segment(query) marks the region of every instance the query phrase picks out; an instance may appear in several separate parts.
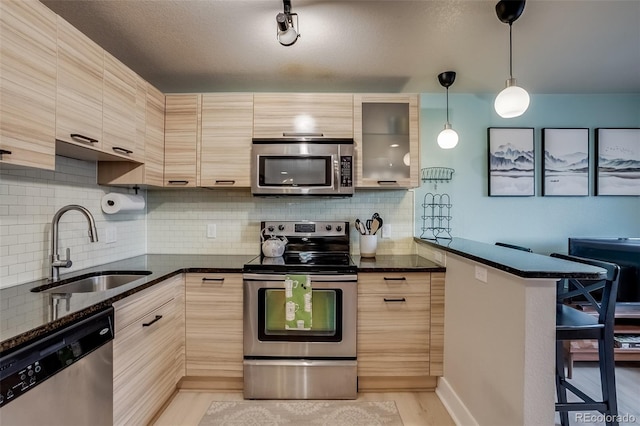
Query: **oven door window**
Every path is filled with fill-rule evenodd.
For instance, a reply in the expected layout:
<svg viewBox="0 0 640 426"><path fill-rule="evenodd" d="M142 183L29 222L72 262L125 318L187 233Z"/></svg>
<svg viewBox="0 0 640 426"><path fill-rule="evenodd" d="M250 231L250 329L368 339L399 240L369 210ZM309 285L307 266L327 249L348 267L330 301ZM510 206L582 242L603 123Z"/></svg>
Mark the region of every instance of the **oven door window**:
<svg viewBox="0 0 640 426"><path fill-rule="evenodd" d="M258 307L258 319L259 341L289 341L338 342L342 341L342 289L313 289L312 294L312 330L285 330L285 290L280 288L263 288L258 291L259 302Z"/></svg>
<svg viewBox="0 0 640 426"><path fill-rule="evenodd" d="M269 187L333 187L332 176L332 157L330 156L259 156L259 185Z"/></svg>

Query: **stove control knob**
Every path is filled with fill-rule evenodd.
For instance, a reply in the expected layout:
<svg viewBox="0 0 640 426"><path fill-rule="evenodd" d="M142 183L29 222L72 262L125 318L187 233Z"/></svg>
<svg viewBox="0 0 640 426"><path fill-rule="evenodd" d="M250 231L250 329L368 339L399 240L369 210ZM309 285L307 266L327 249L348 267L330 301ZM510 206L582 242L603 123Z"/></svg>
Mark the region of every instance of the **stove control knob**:
<svg viewBox="0 0 640 426"><path fill-rule="evenodd" d="M331 225L326 225L326 227L325 227L327 231L331 231L332 227Z"/></svg>
<svg viewBox="0 0 640 426"><path fill-rule="evenodd" d="M275 226L270 225L272 226L268 226L268 228L267 228L269 232L273 232L275 228L273 227Z"/></svg>
<svg viewBox="0 0 640 426"><path fill-rule="evenodd" d="M338 225L336 228L336 231L341 232L342 230L342 226Z"/></svg>
<svg viewBox="0 0 640 426"><path fill-rule="evenodd" d="M284 231L285 227L283 224L279 224L281 225L278 225L278 230L283 231Z"/></svg>

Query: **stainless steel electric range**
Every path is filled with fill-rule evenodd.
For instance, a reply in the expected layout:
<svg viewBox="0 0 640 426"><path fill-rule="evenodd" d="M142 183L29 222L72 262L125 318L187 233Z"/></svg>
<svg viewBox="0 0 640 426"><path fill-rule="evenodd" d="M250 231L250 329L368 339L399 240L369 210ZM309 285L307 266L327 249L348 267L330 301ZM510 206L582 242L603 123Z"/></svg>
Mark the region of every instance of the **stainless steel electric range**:
<svg viewBox="0 0 640 426"><path fill-rule="evenodd" d="M356 327L357 307L357 269L349 254L349 223L332 221L271 221L261 223L261 228L267 236L285 237L288 241L284 255L280 257L259 257L244 266L244 397L248 399L355 399L357 395ZM311 283L312 311L312 326L307 330L286 329L285 280L293 275L308 277Z"/></svg>

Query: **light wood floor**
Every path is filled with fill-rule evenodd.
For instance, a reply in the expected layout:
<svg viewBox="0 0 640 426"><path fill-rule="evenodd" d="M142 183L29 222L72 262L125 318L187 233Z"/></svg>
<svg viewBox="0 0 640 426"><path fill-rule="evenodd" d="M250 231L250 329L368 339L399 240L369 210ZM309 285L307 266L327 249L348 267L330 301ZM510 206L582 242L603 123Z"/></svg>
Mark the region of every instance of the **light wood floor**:
<svg viewBox="0 0 640 426"><path fill-rule="evenodd" d="M395 401L402 420L405 426L453 426L454 424L435 392L397 392L393 393L361 393L357 396L359 401ZM244 400L241 392L220 393L200 391L180 390L154 424L158 426L197 426L212 401L235 401Z"/></svg>

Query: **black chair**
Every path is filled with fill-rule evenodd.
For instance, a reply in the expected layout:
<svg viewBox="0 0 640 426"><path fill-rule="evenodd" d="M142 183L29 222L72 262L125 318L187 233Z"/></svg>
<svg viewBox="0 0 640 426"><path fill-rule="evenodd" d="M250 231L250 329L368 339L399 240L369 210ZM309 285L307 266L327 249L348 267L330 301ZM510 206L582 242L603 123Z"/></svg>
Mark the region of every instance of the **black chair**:
<svg viewBox="0 0 640 426"><path fill-rule="evenodd" d="M533 251L529 248L511 244L500 242L496 242L495 245L523 251L530 252L532 252Z"/></svg>
<svg viewBox="0 0 640 426"><path fill-rule="evenodd" d="M568 412L573 411L598 411L606 416L606 425L618 425L617 416L618 416L615 381L614 336L615 307L620 269L618 265L601 261L554 253L552 257L600 267L607 271L606 278L600 280L566 279L559 281L556 315L556 382L557 402L554 409L560 413L561 424L565 426L569 424ZM601 402L595 400L566 380L564 363L565 355L564 341L582 339L597 339L602 396ZM596 316L566 305L572 299L587 300L583 303L593 309ZM582 400L579 402L567 402L567 389Z"/></svg>

